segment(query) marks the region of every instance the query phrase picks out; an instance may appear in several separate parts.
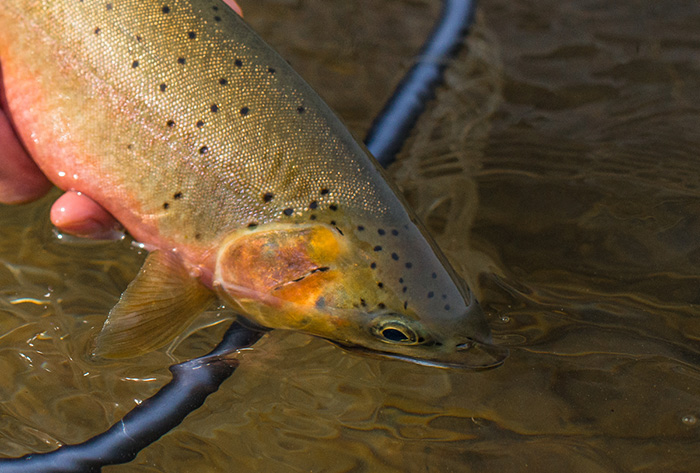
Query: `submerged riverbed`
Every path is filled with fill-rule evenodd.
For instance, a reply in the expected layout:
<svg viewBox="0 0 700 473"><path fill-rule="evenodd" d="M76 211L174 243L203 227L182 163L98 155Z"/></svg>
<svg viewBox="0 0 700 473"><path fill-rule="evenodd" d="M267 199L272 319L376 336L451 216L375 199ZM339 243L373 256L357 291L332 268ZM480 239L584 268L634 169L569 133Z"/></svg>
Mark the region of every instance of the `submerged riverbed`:
<svg viewBox="0 0 700 473"><path fill-rule="evenodd" d="M449 66L446 83L390 172L477 295L489 317L496 343L509 347L512 355L501 368L480 372L437 369L349 354L319 339L275 331L243 355L240 369L179 427L142 452L133 463L105 468L105 473L274 471L279 472L464 472L495 473L700 472L700 86L700 5L691 1L557 1L493 0L480 3L477 23L462 54ZM224 309L208 312L178 346L135 359L100 364L90 359L92 339L144 257L128 243L88 243L56 239L48 220L48 208L56 194L33 205L0 208L0 456L15 456L82 441L101 432L169 380L168 365L204 354L218 342L232 315ZM438 0L340 1L271 0L241 3L247 18L335 108L358 136L362 136L419 48L440 8Z"/></svg>

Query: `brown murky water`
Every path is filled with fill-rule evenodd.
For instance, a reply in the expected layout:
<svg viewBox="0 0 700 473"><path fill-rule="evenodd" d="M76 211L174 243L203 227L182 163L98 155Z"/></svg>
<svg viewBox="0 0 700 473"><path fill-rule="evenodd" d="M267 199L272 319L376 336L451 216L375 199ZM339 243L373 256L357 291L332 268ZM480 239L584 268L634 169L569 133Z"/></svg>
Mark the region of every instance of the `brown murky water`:
<svg viewBox="0 0 700 473"><path fill-rule="evenodd" d="M697 1L492 0L481 3L478 25L469 40L469 50L450 66L448 83L429 110L392 173L483 302L498 342L511 348L512 356L500 369L484 372L449 371L350 355L322 341L296 334L273 333L244 355L242 367L181 426L144 451L130 464L105 468L106 473L271 471L278 472L659 472L700 472L700 18ZM78 442L101 432L170 379L166 366L208 352L226 329L229 313L208 312L190 336L170 350L119 363L97 364L88 358L91 339L144 258L128 244L59 242L47 221L50 198L29 206L0 208L0 455L14 456ZM273 0L241 3L250 20L332 104L361 136L426 35L439 8L438 0Z"/></svg>

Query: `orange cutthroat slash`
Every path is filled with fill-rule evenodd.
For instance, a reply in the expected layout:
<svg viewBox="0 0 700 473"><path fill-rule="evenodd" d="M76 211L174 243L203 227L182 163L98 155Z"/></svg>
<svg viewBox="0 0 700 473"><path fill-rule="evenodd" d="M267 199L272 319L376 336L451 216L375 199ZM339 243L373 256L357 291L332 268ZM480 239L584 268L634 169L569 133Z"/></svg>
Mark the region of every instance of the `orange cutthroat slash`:
<svg viewBox="0 0 700 473"><path fill-rule="evenodd" d="M489 330L477 302L364 147L358 144L325 103L223 0L12 0L0 8L0 58L8 107L18 134L42 171L61 189L83 193L117 218L131 235L151 250L143 268L110 313L96 343L96 356L133 357L166 345L218 296L246 318L265 327L296 330L322 337L347 348L436 366L489 367L502 363L508 351L491 345Z"/></svg>

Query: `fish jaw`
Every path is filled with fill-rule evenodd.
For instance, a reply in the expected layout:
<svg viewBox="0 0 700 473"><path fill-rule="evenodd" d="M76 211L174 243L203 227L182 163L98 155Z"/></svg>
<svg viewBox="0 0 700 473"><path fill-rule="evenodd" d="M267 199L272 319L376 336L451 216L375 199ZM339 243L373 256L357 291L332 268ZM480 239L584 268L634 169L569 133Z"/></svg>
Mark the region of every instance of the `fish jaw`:
<svg viewBox="0 0 700 473"><path fill-rule="evenodd" d="M222 299L232 304L244 316L265 327L300 331L324 338L346 349L433 366L480 368L498 366L505 358L508 352L490 345L490 332L480 307L468 289L455 286L449 290L460 295L462 307L455 307L455 313L442 317L415 301L409 305L405 299L405 287L377 282L378 267L387 267L385 276L390 276L393 257L382 263L371 242L358 238L354 232L343 232L336 226L323 223L277 223L236 231L224 240L218 251L213 286ZM421 248L429 254L425 259L435 258L432 246ZM456 305L455 295L451 293L450 300ZM416 238L412 238L412 245L416 251ZM431 267L431 274L436 274L435 267Z"/></svg>
<svg viewBox="0 0 700 473"><path fill-rule="evenodd" d="M411 329L411 324L399 314L389 312L379 315L368 324L366 331L372 333L389 331L394 334L383 337L366 338L363 344L348 344L332 340L328 340L349 351L371 356L405 361L425 366L444 368L457 368L479 370L495 368L503 364L509 355L509 349L492 344L490 332L483 313L477 301L475 299L463 317L465 322L457 331L451 334L443 333L441 337L435 333L429 338L423 338L415 325ZM396 337L396 329L409 336L402 340L391 340L386 337ZM430 333L424 328L422 333Z"/></svg>
<svg viewBox="0 0 700 473"><path fill-rule="evenodd" d="M152 1L117 2L109 10L77 2L31 1L7 2L0 11L0 54L9 109L26 148L47 176L60 188L83 192L115 216L144 247L176 258L153 257L154 267L177 263L181 284L189 278L213 288L248 317L266 327L301 330L356 349L425 363L448 363L451 355L490 338L470 292L466 290L380 169L316 94L232 12L213 13L205 0L178 2L177 12ZM151 269L145 273L148 284L136 283L123 307L141 306L141 296L156 290L167 273ZM162 294L164 301L179 297L178 289ZM161 320L171 324L165 309L174 305L164 303ZM292 215L309 220L292 222ZM321 224L308 223L316 216Z"/></svg>

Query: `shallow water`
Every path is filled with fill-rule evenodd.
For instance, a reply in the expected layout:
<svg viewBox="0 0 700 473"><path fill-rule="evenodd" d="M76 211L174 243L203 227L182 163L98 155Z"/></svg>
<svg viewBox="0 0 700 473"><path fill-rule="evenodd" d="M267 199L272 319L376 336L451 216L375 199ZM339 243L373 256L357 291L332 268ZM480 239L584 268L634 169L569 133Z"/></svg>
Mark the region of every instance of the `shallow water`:
<svg viewBox="0 0 700 473"><path fill-rule="evenodd" d="M700 4L691 1L493 0L481 3L479 19L465 52L450 66L447 83L391 171L461 273L471 282L489 316L497 342L511 347L511 356L503 367L485 372L450 371L356 356L304 335L273 332L245 355L240 369L178 428L141 453L132 464L104 468L107 473L263 471L286 472L700 472L700 130ZM225 310L208 312L194 333L173 349L122 362L98 364L88 358L92 337L144 258L128 243L67 243L56 239L48 222L50 198L29 206L0 208L0 443L0 455L14 456L81 441L101 432L170 379L166 366L204 353L217 342L231 317ZM286 56L361 136L422 42L438 9L438 1L278 0L242 3L250 22Z"/></svg>

